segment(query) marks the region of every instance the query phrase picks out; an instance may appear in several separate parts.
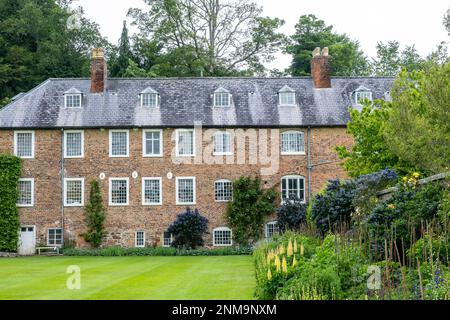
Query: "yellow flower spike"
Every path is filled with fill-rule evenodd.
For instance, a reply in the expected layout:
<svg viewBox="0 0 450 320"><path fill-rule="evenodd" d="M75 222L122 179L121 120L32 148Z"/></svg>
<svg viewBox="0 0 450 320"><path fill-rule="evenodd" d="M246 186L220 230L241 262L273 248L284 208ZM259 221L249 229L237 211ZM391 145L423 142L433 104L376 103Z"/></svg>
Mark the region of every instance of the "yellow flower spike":
<svg viewBox="0 0 450 320"><path fill-rule="evenodd" d="M270 282L272 279L272 274L270 268L269 268L267 273L267 277Z"/></svg>
<svg viewBox="0 0 450 320"><path fill-rule="evenodd" d="M285 274L286 273L288 272L287 267L287 263L286 258L287 257L283 256L282 265L282 270Z"/></svg>
<svg viewBox="0 0 450 320"><path fill-rule="evenodd" d="M280 272L281 268L281 262L278 256L278 254L275 258L275 264L277 273L278 272Z"/></svg>
<svg viewBox="0 0 450 320"><path fill-rule="evenodd" d="M270 253L268 254L267 255L266 260L268 265L269 265L271 261L271 257Z"/></svg>
<svg viewBox="0 0 450 320"><path fill-rule="evenodd" d="M419 178L420 174L418 172L414 172L413 175L414 178Z"/></svg>
<svg viewBox="0 0 450 320"><path fill-rule="evenodd" d="M294 241L294 248L293 249L296 254L298 252L298 248L297 241Z"/></svg>
<svg viewBox="0 0 450 320"><path fill-rule="evenodd" d="M279 248L279 254L282 255L285 253L285 249L283 245L281 244Z"/></svg>
<svg viewBox="0 0 450 320"><path fill-rule="evenodd" d="M300 255L303 256L304 254L304 248L303 243L301 243L300 248Z"/></svg>
<svg viewBox="0 0 450 320"><path fill-rule="evenodd" d="M297 264L297 261L295 255L294 255L292 263L292 265L294 268Z"/></svg>
<svg viewBox="0 0 450 320"><path fill-rule="evenodd" d="M293 255L293 247L292 242L290 239L288 245L287 250L287 254L289 257Z"/></svg>

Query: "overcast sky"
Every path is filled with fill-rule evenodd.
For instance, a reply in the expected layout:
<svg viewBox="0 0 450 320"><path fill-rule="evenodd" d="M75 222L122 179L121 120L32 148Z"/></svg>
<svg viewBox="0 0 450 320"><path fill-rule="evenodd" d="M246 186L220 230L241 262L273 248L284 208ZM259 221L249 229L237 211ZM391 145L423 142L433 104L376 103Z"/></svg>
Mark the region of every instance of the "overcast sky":
<svg viewBox="0 0 450 320"><path fill-rule="evenodd" d="M351 38L359 40L364 52L372 58L376 55L376 41L398 40L402 46L414 44L421 55L427 55L442 41L450 41L442 23L443 17L450 4L450 0L311 0L256 0L264 9L264 14L273 17L284 19L286 23L281 31L290 36L294 31L294 27L300 15L313 13L328 24L332 24L336 32L348 34ZM103 35L111 42L116 44L120 36L123 21L126 17L128 8L133 7L145 8L146 6L143 0L74 0L74 5L83 7L88 18L99 24ZM288 66L291 60L289 56L278 54L276 60L268 66L283 69Z"/></svg>

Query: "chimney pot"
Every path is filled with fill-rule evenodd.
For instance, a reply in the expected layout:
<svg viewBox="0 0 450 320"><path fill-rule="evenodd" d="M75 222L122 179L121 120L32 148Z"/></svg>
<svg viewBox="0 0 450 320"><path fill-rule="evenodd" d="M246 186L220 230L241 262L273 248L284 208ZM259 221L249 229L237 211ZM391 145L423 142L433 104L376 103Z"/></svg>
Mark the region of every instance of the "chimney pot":
<svg viewBox="0 0 450 320"><path fill-rule="evenodd" d="M312 78L315 88L331 88L331 61L330 57L328 53L328 48L326 47L321 50L318 46L312 53L311 66L311 74Z"/></svg>
<svg viewBox="0 0 450 320"><path fill-rule="evenodd" d="M95 48L92 50L91 69L91 90L90 88L91 93L103 93L106 87L107 73L107 65L104 54L104 50L101 48Z"/></svg>

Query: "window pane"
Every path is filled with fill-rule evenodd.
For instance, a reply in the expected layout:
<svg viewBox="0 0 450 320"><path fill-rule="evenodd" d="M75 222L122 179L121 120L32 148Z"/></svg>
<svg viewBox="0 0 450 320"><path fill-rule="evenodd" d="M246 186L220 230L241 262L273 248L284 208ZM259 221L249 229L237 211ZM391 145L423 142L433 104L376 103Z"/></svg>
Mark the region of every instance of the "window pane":
<svg viewBox="0 0 450 320"><path fill-rule="evenodd" d="M80 132L66 132L66 156L82 156L82 133Z"/></svg>
<svg viewBox="0 0 450 320"><path fill-rule="evenodd" d="M164 232L163 237L163 246L166 247L170 247L172 243L172 235L168 232Z"/></svg>
<svg viewBox="0 0 450 320"><path fill-rule="evenodd" d="M229 106L230 104L230 94L228 93L215 93L214 96L215 102L215 106Z"/></svg>
<svg viewBox="0 0 450 320"><path fill-rule="evenodd" d="M301 153L305 152L304 145L304 136L302 132L284 132L286 133L282 133L282 152L285 153Z"/></svg>
<svg viewBox="0 0 450 320"><path fill-rule="evenodd" d="M232 183L231 181L216 181L215 184L215 200L218 201L231 201L232 199L233 190Z"/></svg>
<svg viewBox="0 0 450 320"><path fill-rule="evenodd" d="M82 204L83 202L82 194L83 190L83 182L80 180L69 180L67 181L66 182L66 204L69 205L73 205Z"/></svg>
<svg viewBox="0 0 450 320"><path fill-rule="evenodd" d="M128 203L127 194L127 180L112 180L111 183L111 202L114 204L126 204Z"/></svg>
<svg viewBox="0 0 450 320"><path fill-rule="evenodd" d="M159 204L160 202L161 197L160 192L160 180L154 179L148 179L144 180L144 203L149 204Z"/></svg>
<svg viewBox="0 0 450 320"><path fill-rule="evenodd" d="M291 92L281 92L280 94L279 92L280 100L280 104L283 105L294 105L295 103L295 93Z"/></svg>
<svg viewBox="0 0 450 320"><path fill-rule="evenodd" d="M136 246L140 246L141 247L145 245L145 233L143 231L140 231L136 232Z"/></svg>
<svg viewBox="0 0 450 320"><path fill-rule="evenodd" d="M145 154L148 155L159 155L160 153L160 132L145 132Z"/></svg>
<svg viewBox="0 0 450 320"><path fill-rule="evenodd" d="M77 108L81 106L81 96L80 94L77 94L73 95L67 95L65 96L66 102L66 107L71 108Z"/></svg>
<svg viewBox="0 0 450 320"><path fill-rule="evenodd" d="M193 155L194 153L193 138L194 140L194 133L193 129L188 131L178 131L178 154L181 155Z"/></svg>
<svg viewBox="0 0 450 320"><path fill-rule="evenodd" d="M282 181L282 200L285 200L293 196L297 197L300 201L304 201L304 195L305 191L304 186L304 178L300 177L292 177L288 178L283 178Z"/></svg>
<svg viewBox="0 0 450 320"><path fill-rule="evenodd" d="M278 226L277 222L271 222L266 224L266 238L271 238L274 234L278 232Z"/></svg>
<svg viewBox="0 0 450 320"><path fill-rule="evenodd" d="M30 132L25 133L21 132L23 133L18 133L16 134L17 144L17 148L16 153L17 151L17 156L22 157L32 157L33 155L33 134Z"/></svg>
<svg viewBox="0 0 450 320"><path fill-rule="evenodd" d="M17 204L20 205L31 205L32 203L32 181L27 181L19 180L18 185L18 193Z"/></svg>
<svg viewBox="0 0 450 320"><path fill-rule="evenodd" d="M194 201L194 183L193 179L188 178L190 179L179 179L178 182L178 192L177 190L178 196L178 202L181 203L193 203Z"/></svg>
<svg viewBox="0 0 450 320"><path fill-rule="evenodd" d="M218 246L223 245L231 245L232 243L231 234L231 230L214 230L214 245Z"/></svg>
<svg viewBox="0 0 450 320"><path fill-rule="evenodd" d="M142 94L142 106L149 107L156 107L157 105L157 94L155 93L144 93L146 94Z"/></svg>
<svg viewBox="0 0 450 320"><path fill-rule="evenodd" d="M111 141L112 155L115 156L127 156L128 152L128 133L126 132L112 132L111 135Z"/></svg>

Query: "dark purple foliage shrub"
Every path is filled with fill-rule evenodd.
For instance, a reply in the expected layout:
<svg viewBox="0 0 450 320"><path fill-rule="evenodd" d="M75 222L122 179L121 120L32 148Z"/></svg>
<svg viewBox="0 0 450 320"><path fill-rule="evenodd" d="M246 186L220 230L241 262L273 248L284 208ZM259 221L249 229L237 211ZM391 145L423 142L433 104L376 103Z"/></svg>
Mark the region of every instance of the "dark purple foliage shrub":
<svg viewBox="0 0 450 320"><path fill-rule="evenodd" d="M175 240L172 242L172 246L180 248L189 249L193 249L204 244L203 235L207 233L207 225L208 221L206 217L201 216L198 210L196 209L193 211L188 207L184 213L179 214L174 222L168 227L168 232L172 234Z"/></svg>

